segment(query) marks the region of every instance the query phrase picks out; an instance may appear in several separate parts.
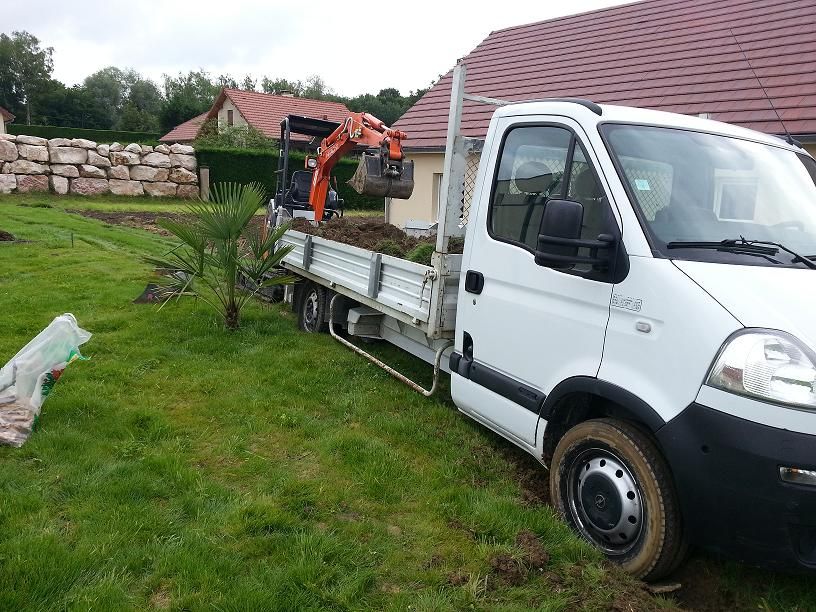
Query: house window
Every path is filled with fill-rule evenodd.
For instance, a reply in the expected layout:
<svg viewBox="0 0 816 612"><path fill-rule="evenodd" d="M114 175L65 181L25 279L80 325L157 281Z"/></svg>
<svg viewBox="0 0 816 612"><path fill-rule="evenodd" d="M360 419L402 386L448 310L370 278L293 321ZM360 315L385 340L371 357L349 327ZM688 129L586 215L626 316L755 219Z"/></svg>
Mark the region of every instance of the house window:
<svg viewBox="0 0 816 612"><path fill-rule="evenodd" d="M227 110L227 125L231 127L234 125L234 111L232 110Z"/></svg>
<svg viewBox="0 0 816 612"><path fill-rule="evenodd" d="M443 173L433 173L432 196L432 211L431 218L432 222L438 220L442 196L442 181Z"/></svg>

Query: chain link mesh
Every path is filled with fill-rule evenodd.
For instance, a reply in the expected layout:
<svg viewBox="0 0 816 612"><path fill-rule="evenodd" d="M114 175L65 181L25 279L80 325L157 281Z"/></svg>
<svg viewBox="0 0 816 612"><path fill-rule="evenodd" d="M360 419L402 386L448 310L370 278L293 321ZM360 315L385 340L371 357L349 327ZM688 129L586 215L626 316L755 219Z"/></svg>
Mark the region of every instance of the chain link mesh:
<svg viewBox="0 0 816 612"><path fill-rule="evenodd" d="M469 218L469 213L475 190L476 178L480 157L480 153L473 153L467 156L467 162L464 174L464 181L462 201L460 209L461 213L460 218L460 223L463 227L467 225Z"/></svg>
<svg viewBox="0 0 816 612"><path fill-rule="evenodd" d="M643 160L625 159L621 161L627 179L631 186L645 217L650 221L654 221L656 213L669 205L671 194L673 178L673 170L671 165Z"/></svg>

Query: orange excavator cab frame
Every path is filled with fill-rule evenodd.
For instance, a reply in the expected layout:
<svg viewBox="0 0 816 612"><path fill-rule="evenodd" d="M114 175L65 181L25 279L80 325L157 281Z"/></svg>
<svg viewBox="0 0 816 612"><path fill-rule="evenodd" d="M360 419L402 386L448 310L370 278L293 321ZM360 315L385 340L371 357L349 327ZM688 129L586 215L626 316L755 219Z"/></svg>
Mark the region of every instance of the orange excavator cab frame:
<svg viewBox="0 0 816 612"><path fill-rule="evenodd" d="M278 186L275 198L275 206L294 207L287 196L290 191L288 184L288 157L290 145L290 134L295 133L323 138L316 155L307 157L306 170L311 172L311 181L308 198L308 207L314 212L314 221L323 221L326 215L335 212L332 208L326 209L327 198L331 189L331 172L338 161L357 147L365 147L369 150L361 156L359 168L349 183L355 190L364 195L401 198L409 198L413 189L413 162L406 160L402 147L402 141L407 139L407 133L390 128L370 113L350 113L341 123L290 115L281 122L281 136L282 140L281 159L278 170ZM300 201L297 207L302 210L304 202ZM332 202L337 200L335 192Z"/></svg>

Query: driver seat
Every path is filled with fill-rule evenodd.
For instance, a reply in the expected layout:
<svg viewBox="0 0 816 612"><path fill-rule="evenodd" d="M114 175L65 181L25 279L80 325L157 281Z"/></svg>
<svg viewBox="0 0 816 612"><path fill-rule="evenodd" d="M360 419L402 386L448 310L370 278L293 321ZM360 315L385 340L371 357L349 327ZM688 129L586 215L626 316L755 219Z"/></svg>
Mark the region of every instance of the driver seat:
<svg viewBox="0 0 816 612"><path fill-rule="evenodd" d="M287 205L294 206L301 208L308 208L309 204L309 197L311 189L312 176L312 172L308 170L300 170L292 173L290 187L286 194L285 201Z"/></svg>

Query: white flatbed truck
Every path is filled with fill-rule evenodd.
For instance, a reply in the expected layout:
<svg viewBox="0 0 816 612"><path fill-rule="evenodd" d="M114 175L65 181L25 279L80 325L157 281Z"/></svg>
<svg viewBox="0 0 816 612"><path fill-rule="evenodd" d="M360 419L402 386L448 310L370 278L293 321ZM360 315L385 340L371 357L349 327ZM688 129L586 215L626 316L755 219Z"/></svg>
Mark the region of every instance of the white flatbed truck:
<svg viewBox="0 0 816 612"><path fill-rule="evenodd" d="M303 279L289 295L304 331L330 330L333 336L427 396L435 391L441 370L451 374L451 398L461 411L522 448L549 468L553 505L576 531L635 576L654 580L672 571L683 559L689 543L768 567L816 568L816 320L811 312L816 294L816 162L793 142L705 119L568 99L507 103L464 93L465 66L454 71L445 163L435 251L430 267L296 231L288 231L280 242L294 246L283 266ZM385 339L434 365L434 385L426 390L348 341L354 337ZM463 100L497 105L484 142L464 138L459 132ZM464 186L469 163L481 153L474 185ZM449 253L450 238L465 236L464 254Z"/></svg>

